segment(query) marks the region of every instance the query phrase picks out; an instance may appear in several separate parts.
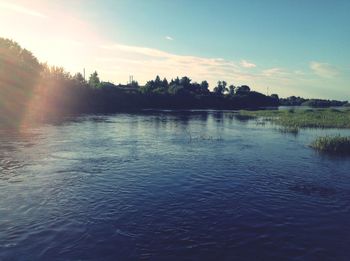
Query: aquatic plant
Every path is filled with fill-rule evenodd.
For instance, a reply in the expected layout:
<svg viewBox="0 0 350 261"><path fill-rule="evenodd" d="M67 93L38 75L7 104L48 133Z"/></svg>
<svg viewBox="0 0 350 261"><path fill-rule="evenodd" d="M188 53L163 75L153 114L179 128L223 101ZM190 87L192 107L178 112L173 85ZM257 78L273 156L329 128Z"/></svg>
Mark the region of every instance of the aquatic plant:
<svg viewBox="0 0 350 261"><path fill-rule="evenodd" d="M296 135L299 133L299 127L295 126L284 126L286 127L282 127L278 129L281 133L291 134Z"/></svg>
<svg viewBox="0 0 350 261"><path fill-rule="evenodd" d="M318 151L332 154L349 155L350 155L350 137L343 137L339 135L337 136L329 136L319 137L314 141L312 142L310 146Z"/></svg>
<svg viewBox="0 0 350 261"><path fill-rule="evenodd" d="M324 109L318 109L314 110L295 110L293 112L286 110L271 110L249 111L242 110L239 114L246 116L258 118L262 118L264 121L268 120L275 124L285 127L298 128L350 128L350 110L346 110Z"/></svg>

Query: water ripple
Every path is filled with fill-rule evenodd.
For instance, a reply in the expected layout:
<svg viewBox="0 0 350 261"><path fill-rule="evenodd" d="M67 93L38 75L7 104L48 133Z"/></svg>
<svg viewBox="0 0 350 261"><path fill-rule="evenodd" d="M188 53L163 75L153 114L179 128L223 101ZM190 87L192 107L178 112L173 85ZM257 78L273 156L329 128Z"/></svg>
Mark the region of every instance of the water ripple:
<svg viewBox="0 0 350 261"><path fill-rule="evenodd" d="M229 113L209 112L177 113L167 112L146 112L141 114L97 115L74 118L21 133L0 132L0 260L227 260L254 260L258 257L263 260L349 260L350 229L350 162L346 159L325 158L313 152L305 145L315 137L313 130L302 131L295 138L275 131L274 126L257 124L247 119L236 119Z"/></svg>

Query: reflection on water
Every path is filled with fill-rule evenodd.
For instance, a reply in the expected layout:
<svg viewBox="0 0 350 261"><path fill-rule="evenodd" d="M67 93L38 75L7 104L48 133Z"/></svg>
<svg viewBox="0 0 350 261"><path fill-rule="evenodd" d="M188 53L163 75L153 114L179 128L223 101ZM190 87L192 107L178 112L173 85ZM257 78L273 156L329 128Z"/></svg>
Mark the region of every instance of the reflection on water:
<svg viewBox="0 0 350 261"><path fill-rule="evenodd" d="M71 260L81 259L108 260L214 260L280 260L350 260L350 226L350 158L320 156L307 146L317 136L327 134L350 134L348 130L302 130L296 135L282 132L269 124L261 124L255 120L238 118L233 112L213 111L148 111L143 113L108 115L88 115L45 124L37 128L18 131L0 131L0 260L50 260L54 259Z"/></svg>

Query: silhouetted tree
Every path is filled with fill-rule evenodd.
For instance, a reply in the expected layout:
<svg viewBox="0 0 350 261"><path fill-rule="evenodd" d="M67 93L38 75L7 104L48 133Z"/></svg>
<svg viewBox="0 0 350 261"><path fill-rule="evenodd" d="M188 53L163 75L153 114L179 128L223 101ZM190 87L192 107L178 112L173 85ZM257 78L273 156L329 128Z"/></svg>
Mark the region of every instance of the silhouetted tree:
<svg viewBox="0 0 350 261"><path fill-rule="evenodd" d="M80 72L79 72L75 74L73 78L79 83L83 85L85 85L87 83L83 76Z"/></svg>
<svg viewBox="0 0 350 261"><path fill-rule="evenodd" d="M176 78L171 80L170 84L168 85L180 85L180 81L179 77Z"/></svg>
<svg viewBox="0 0 350 261"><path fill-rule="evenodd" d="M157 75L154 82L156 88L160 87L162 83L161 79L160 79L159 75Z"/></svg>
<svg viewBox="0 0 350 261"><path fill-rule="evenodd" d="M243 85L236 88L236 94L239 95L244 95L250 92L250 87L246 85Z"/></svg>
<svg viewBox="0 0 350 261"><path fill-rule="evenodd" d="M100 83L100 81L97 71L93 72L90 76L89 81L89 85L94 88L98 88Z"/></svg>
<svg viewBox="0 0 350 261"><path fill-rule="evenodd" d="M279 100L279 96L276 94L271 94L271 97L277 100Z"/></svg>
<svg viewBox="0 0 350 261"><path fill-rule="evenodd" d="M217 95L222 96L227 90L227 86L226 88L227 84L226 81L218 81L218 83L217 85L214 89L214 93Z"/></svg>
<svg viewBox="0 0 350 261"><path fill-rule="evenodd" d="M186 89L190 89L191 83L191 79L185 76L183 77L182 77L180 81L180 85L181 85Z"/></svg>
<svg viewBox="0 0 350 261"><path fill-rule="evenodd" d="M235 93L235 89L236 87L235 86L231 84L228 89L230 97L231 95L232 97Z"/></svg>
<svg viewBox="0 0 350 261"><path fill-rule="evenodd" d="M136 81L128 85L136 88L127 88L123 85L117 86L109 82L101 82L96 71L89 78L88 84L80 72L73 76L62 68L39 63L35 57L28 51L22 48L16 43L10 40L0 38L0 124L12 122L19 123L24 113L28 107L35 108L34 112L39 112L43 115L62 115L74 113L85 113L114 112L124 110L130 110L150 108L172 108L181 109L204 108L234 109L239 108L256 108L261 106L294 105L326 106L347 104L345 102L315 99L308 100L300 97L279 98L276 93L269 96L250 90L250 86L244 85L237 87L230 85L227 89L227 82L219 81L213 92L215 96L210 94L208 81L204 81L200 83L194 82L187 76L174 78L169 83L165 77L162 81L159 76L140 87ZM229 95L224 95L227 91Z"/></svg>
<svg viewBox="0 0 350 261"><path fill-rule="evenodd" d="M135 89L139 88L139 83L137 81L133 80L132 82L127 84L128 87L135 88Z"/></svg>
<svg viewBox="0 0 350 261"><path fill-rule="evenodd" d="M167 88L168 88L169 84L166 78L164 78L162 82L162 87Z"/></svg>
<svg viewBox="0 0 350 261"><path fill-rule="evenodd" d="M116 88L116 87L113 83L109 82L102 82L104 81L100 82L98 87L105 90L110 89L110 90Z"/></svg>
<svg viewBox="0 0 350 261"><path fill-rule="evenodd" d="M206 81L202 81L200 85L201 93L205 94L209 93L209 83Z"/></svg>
<svg viewBox="0 0 350 261"><path fill-rule="evenodd" d="M38 61L30 51L22 48L15 42L8 39L0 38L0 127L4 121L16 125L21 121L29 103L31 101L40 82L40 76L42 68Z"/></svg>

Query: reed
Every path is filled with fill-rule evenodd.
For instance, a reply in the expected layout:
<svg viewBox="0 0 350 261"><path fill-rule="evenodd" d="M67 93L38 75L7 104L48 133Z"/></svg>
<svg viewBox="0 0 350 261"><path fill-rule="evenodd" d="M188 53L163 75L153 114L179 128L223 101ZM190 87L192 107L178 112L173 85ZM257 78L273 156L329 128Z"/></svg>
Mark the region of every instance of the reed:
<svg viewBox="0 0 350 261"><path fill-rule="evenodd" d="M350 155L350 137L344 137L337 135L339 136L329 136L319 137L314 141L312 142L310 146L316 150L321 152L325 152L331 154Z"/></svg>
<svg viewBox="0 0 350 261"><path fill-rule="evenodd" d="M271 110L249 111L243 110L239 112L240 115L248 117L262 118L263 120L270 121L275 124L285 127L296 128L350 128L350 110L323 109L316 109L312 110Z"/></svg>

